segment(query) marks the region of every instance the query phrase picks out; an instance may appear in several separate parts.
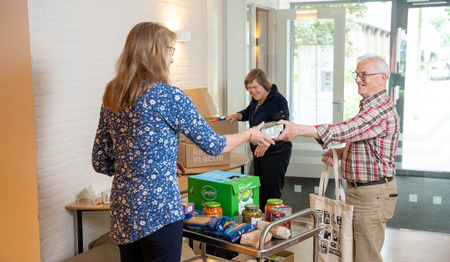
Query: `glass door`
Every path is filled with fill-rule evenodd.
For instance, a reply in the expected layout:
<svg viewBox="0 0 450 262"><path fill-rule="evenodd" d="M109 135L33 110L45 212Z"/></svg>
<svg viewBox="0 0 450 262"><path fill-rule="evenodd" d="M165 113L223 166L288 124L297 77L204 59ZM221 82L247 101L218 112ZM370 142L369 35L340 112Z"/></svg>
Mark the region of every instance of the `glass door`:
<svg viewBox="0 0 450 262"><path fill-rule="evenodd" d="M277 54L277 72L279 87L285 87L284 93L289 102L291 115L290 120L294 122L309 125L314 125L324 123L337 123L343 121L344 74L345 54L345 8L341 7L331 8L277 10L277 38L276 42ZM314 139L297 137L293 142L293 152L288 171L286 176L307 177L316 177L320 176L323 164L320 160L324 151Z"/></svg>
<svg viewBox="0 0 450 262"><path fill-rule="evenodd" d="M402 134L403 132L401 157L397 166L399 174L415 175L450 178L450 149L448 135L450 131L450 107L447 102L450 95L450 11L448 6L424 5L417 5L404 3L408 6L399 7L399 10L404 10L405 21L398 28L396 58L398 66L397 71L398 76L395 83L398 88L397 105L403 123Z"/></svg>

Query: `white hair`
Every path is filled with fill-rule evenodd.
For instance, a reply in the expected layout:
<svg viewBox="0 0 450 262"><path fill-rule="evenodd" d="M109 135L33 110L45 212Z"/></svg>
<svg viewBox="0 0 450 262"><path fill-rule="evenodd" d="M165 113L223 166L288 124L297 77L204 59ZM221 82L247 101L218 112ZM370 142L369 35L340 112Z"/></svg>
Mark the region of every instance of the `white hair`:
<svg viewBox="0 0 450 262"><path fill-rule="evenodd" d="M388 79L390 76L390 72L389 67L385 60L379 56L374 54L367 54L357 58L357 64L358 64L366 60L366 59L370 59L374 60L375 64L375 68L381 73L385 73Z"/></svg>

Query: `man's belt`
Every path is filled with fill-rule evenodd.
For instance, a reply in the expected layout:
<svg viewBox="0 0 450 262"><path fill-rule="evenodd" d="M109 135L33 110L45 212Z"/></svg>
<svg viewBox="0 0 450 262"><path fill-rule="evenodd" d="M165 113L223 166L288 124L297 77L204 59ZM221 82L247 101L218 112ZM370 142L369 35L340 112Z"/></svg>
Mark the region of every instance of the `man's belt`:
<svg viewBox="0 0 450 262"><path fill-rule="evenodd" d="M393 177L386 177L376 181L372 181L364 183L357 182L353 182L347 181L347 183L353 186L358 186L356 187L363 186L367 186L381 184L392 181L393 179Z"/></svg>

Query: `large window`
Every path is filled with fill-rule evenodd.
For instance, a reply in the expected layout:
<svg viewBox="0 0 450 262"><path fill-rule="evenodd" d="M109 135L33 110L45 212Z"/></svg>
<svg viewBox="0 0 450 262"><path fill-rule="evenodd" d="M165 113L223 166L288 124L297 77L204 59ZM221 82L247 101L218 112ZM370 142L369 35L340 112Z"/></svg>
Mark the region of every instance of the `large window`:
<svg viewBox="0 0 450 262"><path fill-rule="evenodd" d="M277 79L291 79L286 84L285 96L289 99L292 121L304 124L317 124L337 121L330 115L335 115L339 108L340 101L336 101L335 93L340 87L341 82L336 80L336 74L342 74L343 104L343 119L347 119L357 114L360 97L357 92L357 85L351 77L351 72L355 70L357 57L369 53L380 55L387 61L392 69L387 91L395 102L401 121L401 133L396 160L397 180L399 198L394 217L388 223L388 227L450 233L450 220L446 219L450 204L450 199L447 191L450 184L450 148L447 137L450 132L450 108L446 100L450 95L450 3L436 0L424 1L397 0L399 1L345 1L298 3L291 4L290 8L296 10L308 10L334 8L345 8L345 39L344 62L340 63L343 72L339 72L331 65L336 63L335 59L336 29L335 20L326 18L302 19L288 18L296 21L287 24L289 34L281 40L290 44L290 49L285 47L282 43L277 45L274 52L264 53L253 53L257 56L262 55L270 58L272 53L277 69L287 63L285 75L276 74ZM320 162L322 150L313 139L298 138L293 141L294 147L287 177L298 179L290 190L295 190L285 202L304 208L309 207L308 194L314 192L314 183L310 181L320 175L319 169L324 165ZM285 30L284 24L280 25L279 16L277 30ZM272 69L274 63L268 60L267 69ZM264 57L256 57L255 61L266 61ZM285 61L279 60L280 56L284 56Z"/></svg>

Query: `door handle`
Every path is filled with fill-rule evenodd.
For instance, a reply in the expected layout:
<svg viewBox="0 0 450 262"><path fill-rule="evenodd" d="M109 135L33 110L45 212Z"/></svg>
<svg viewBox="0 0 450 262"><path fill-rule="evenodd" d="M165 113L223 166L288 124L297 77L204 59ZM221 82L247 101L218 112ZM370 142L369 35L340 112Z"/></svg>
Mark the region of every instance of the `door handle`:
<svg viewBox="0 0 450 262"><path fill-rule="evenodd" d="M340 114L342 111L342 105L344 101L338 100L337 101L333 101L331 102L335 105L337 105L337 110Z"/></svg>

